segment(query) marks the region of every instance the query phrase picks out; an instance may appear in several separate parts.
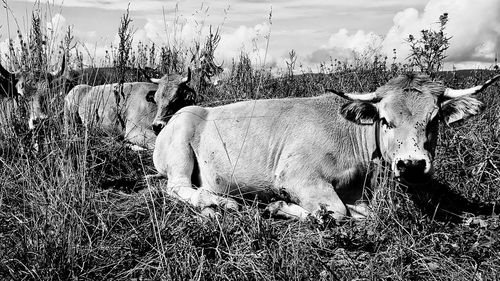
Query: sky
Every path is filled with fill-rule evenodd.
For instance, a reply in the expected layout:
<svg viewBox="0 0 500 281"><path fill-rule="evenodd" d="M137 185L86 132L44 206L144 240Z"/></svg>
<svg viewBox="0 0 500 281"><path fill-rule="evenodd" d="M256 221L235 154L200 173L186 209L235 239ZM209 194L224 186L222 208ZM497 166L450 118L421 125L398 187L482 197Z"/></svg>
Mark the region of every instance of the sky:
<svg viewBox="0 0 500 281"><path fill-rule="evenodd" d="M444 13L448 13L447 33L451 38L444 69L488 68L493 66L495 57L500 51L500 1L496 0L377 0L300 0L215 0L202 2L198 0L168 1L147 0L141 1L99 0L52 0L36 4L32 1L3 0L0 12L0 53L5 54L9 37L15 38L17 29L24 33L27 29L31 12L39 6L48 33L53 32L58 41L68 26L73 27L76 41L95 62L102 58L113 42L116 46L120 18L129 6L134 31L134 42L159 45L176 44L188 46L206 35L210 27L220 29L221 39L215 55L218 62L229 62L243 51L248 53L254 64L285 68L291 49L297 54L297 65L315 71L321 62L328 62L333 59L346 60L352 59L354 53L371 55L375 53L388 56L391 61L396 48L396 60L401 61L409 55L409 47L405 40L411 34L418 36L421 29L437 29L439 16Z"/></svg>

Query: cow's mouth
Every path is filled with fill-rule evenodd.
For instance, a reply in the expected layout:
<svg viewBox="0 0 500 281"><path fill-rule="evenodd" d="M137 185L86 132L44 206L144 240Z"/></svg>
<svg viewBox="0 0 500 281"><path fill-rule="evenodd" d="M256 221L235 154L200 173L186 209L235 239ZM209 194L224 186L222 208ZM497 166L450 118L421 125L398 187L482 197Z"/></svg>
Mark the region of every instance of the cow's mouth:
<svg viewBox="0 0 500 281"><path fill-rule="evenodd" d="M44 122L47 118L47 116L45 116L41 118L33 118L28 121L28 126L29 130L33 130L41 128L45 122Z"/></svg>
<svg viewBox="0 0 500 281"><path fill-rule="evenodd" d="M399 175L395 175L395 178L400 182L406 185L412 186L425 184L430 182L432 178L432 174L430 173L399 173Z"/></svg>
<svg viewBox="0 0 500 281"><path fill-rule="evenodd" d="M404 160L399 160L393 164L394 174L395 178L399 181L405 184L410 185L416 185L428 183L432 179L433 169L432 165L429 165L427 161L423 159L413 160L415 159L406 159Z"/></svg>

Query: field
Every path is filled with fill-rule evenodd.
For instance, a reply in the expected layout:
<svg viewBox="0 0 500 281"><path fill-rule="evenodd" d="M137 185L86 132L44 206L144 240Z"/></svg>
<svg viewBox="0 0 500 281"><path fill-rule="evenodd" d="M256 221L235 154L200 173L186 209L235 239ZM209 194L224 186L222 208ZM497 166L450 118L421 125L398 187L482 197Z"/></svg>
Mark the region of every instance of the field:
<svg viewBox="0 0 500 281"><path fill-rule="evenodd" d="M365 220L327 221L320 223L312 219L302 222L266 218L257 202L246 202L238 212L226 212L214 218L203 218L197 209L167 196L161 192L162 180L145 181L143 176L155 173L150 152L133 152L115 137L93 128L83 129L73 136L64 134L61 115L62 98L51 92L50 118L33 132L26 129L26 107L9 100L2 100L2 133L0 137L0 279L5 280L273 280L500 280L500 221L495 203L500 201L500 86L497 82L478 96L486 105L482 114L452 126L441 125L436 160L435 182L425 189L415 190L395 182L388 171L380 175L376 199L372 204L375 215ZM347 91L370 91L383 84L404 70L381 64L358 66L333 67L316 74L305 73L294 75L288 71L277 76L251 65L243 54L238 63L233 63L221 86L199 89L200 103L209 106L245 99L313 96L323 94L325 88L335 88ZM463 88L480 84L498 73L490 70L443 72L435 74L450 88Z"/></svg>

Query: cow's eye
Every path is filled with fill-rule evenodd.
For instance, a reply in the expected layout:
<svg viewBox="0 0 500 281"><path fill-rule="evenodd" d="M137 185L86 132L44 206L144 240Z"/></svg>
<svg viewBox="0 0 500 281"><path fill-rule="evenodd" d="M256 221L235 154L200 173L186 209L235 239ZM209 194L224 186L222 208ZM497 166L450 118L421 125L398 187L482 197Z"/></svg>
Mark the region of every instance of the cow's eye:
<svg viewBox="0 0 500 281"><path fill-rule="evenodd" d="M395 128L394 124L392 122L388 122L383 116L380 120L381 124L389 129L391 129Z"/></svg>

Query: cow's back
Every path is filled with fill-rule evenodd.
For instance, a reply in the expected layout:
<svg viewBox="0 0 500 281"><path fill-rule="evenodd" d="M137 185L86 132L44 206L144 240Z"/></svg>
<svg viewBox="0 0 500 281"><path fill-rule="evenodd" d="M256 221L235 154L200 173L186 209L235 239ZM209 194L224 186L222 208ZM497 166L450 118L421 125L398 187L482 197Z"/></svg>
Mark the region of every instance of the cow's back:
<svg viewBox="0 0 500 281"><path fill-rule="evenodd" d="M80 84L72 88L65 97L64 102L64 111L65 127L72 125L70 124L80 123L84 121L81 117L80 114L81 107L84 106L84 102L86 95L92 90L92 86L85 84Z"/></svg>
<svg viewBox="0 0 500 281"><path fill-rule="evenodd" d="M80 110L79 108L79 113L85 124L92 126L96 126L107 130L116 131L114 130L120 131L119 121L117 117L118 110L117 107L116 97L114 92L115 84L105 84L107 85L94 86L82 100Z"/></svg>

